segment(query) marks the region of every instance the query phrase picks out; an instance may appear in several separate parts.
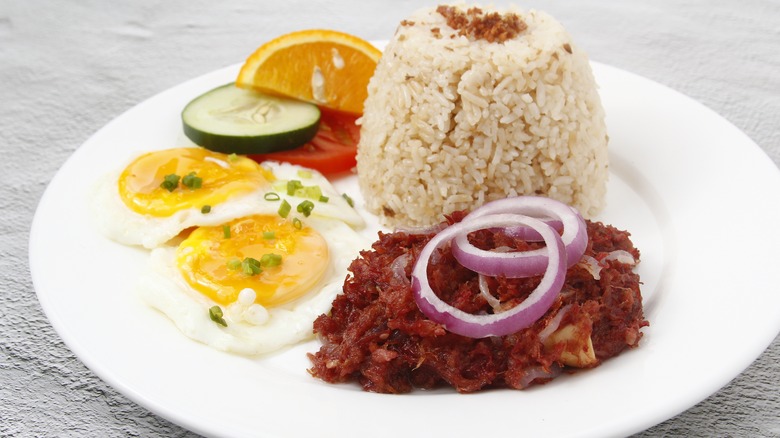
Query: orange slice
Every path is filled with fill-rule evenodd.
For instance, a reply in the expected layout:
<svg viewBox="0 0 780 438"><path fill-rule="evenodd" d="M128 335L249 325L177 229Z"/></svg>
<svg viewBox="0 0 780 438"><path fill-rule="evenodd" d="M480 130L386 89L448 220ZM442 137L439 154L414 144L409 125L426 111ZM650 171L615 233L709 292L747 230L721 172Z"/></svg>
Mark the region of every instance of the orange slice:
<svg viewBox="0 0 780 438"><path fill-rule="evenodd" d="M260 47L247 59L238 76L236 83L241 88L253 89L261 92L285 96L307 101L326 107L359 115L363 110L363 103L367 95L367 86L382 52L366 41L352 35L330 30L305 30L287 34L270 41Z"/></svg>

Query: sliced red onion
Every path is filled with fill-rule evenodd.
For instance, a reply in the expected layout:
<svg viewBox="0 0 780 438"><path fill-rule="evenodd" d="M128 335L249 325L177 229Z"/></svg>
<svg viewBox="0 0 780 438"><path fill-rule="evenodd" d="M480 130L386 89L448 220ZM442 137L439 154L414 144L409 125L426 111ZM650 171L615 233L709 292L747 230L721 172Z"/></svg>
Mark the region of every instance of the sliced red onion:
<svg viewBox="0 0 780 438"><path fill-rule="evenodd" d="M583 255L580 262L580 266L587 270L595 280L600 280L600 274L602 267L598 260L591 256L587 255Z"/></svg>
<svg viewBox="0 0 780 438"><path fill-rule="evenodd" d="M412 288L415 300L421 311L431 320L441 324L448 330L454 333L475 338L481 338L491 336L502 336L517 332L530 326L548 310L563 286L567 267L565 248L560 235L550 226L535 218L514 214L492 214L487 216L477 217L454 224L435 235L426 245L421 252L412 271ZM431 258L438 248L457 237L478 230L494 227L505 227L514 226L519 224L532 228L541 235L547 247L544 274L540 283L522 303L501 313L481 315L469 314L439 299L430 287L427 270Z"/></svg>
<svg viewBox="0 0 780 438"><path fill-rule="evenodd" d="M541 241L542 239L540 235L531 228L520 226L513 227L509 227L503 230L506 235L525 241ZM562 221L548 218L537 218L549 225L559 232L563 231L563 225Z"/></svg>
<svg viewBox="0 0 780 438"><path fill-rule="evenodd" d="M635 265L636 261L634 257L630 252L623 250L614 250L607 254L603 259L605 261L609 261L613 260L617 261L622 264Z"/></svg>
<svg viewBox="0 0 780 438"><path fill-rule="evenodd" d="M589 272L595 280L600 280L600 273L603 268L607 266L605 262L612 261L616 261L623 264L631 265L635 265L636 261L630 252L623 250L613 250L605 256L600 261L595 258L588 255L583 255L579 263L580 267L581 266Z"/></svg>
<svg viewBox="0 0 780 438"><path fill-rule="evenodd" d="M495 314L501 311L501 304L500 300L494 297L490 292L489 287L487 283L487 277L479 273L479 286L480 292L483 297L486 301L493 309Z"/></svg>
<svg viewBox="0 0 780 438"><path fill-rule="evenodd" d="M540 331L538 335L541 342L544 343L550 335L557 331L563 318L568 312L571 307L571 304L568 304L560 309L553 318L549 321L547 326L542 330Z"/></svg>
<svg viewBox="0 0 780 438"><path fill-rule="evenodd" d="M524 375L518 382L519 388L526 388L532 384L537 379L552 379L562 374L562 367L555 363L550 366L549 372L542 366L531 367L524 371Z"/></svg>
<svg viewBox="0 0 780 438"><path fill-rule="evenodd" d="M405 272L406 267L409 262L411 258L411 254L407 252L397 257L391 264L390 268L394 278L402 283L408 283L409 279Z"/></svg>
<svg viewBox="0 0 780 438"><path fill-rule="evenodd" d="M553 217L559 219L563 226L563 232L560 237L564 244L569 267L577 263L584 253L587 246L587 228L583 218L576 210L563 203L548 198L527 196L508 198L490 202L475 210L464 218L462 222L470 222L474 219L488 215L508 213L539 218ZM456 236L452 245L452 254L463 266L482 274L492 276L504 276L510 278L519 278L540 275L547 265L547 248L542 248L530 251L514 252L499 252L479 249L470 243L466 234Z"/></svg>

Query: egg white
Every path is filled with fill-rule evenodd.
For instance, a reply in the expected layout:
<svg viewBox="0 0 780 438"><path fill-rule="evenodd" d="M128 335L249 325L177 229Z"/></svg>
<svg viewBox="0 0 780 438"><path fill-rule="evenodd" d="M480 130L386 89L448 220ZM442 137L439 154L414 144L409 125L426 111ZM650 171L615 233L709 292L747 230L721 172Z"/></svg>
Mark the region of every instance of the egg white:
<svg viewBox="0 0 780 438"><path fill-rule="evenodd" d="M226 328L210 320L208 309L217 304L190 287L179 272L175 260L175 247L165 246L152 250L147 269L140 279L138 289L140 297L147 305L160 311L173 321L180 331L188 337L217 349L243 355L257 355L271 352L313 337L312 324L318 316L329 311L333 300L342 289L349 264L357 257L360 251L370 246L370 242L341 221L311 217L305 219L305 224L312 227L325 237L329 251L329 265L323 277L310 292L294 301L281 306L266 308L269 317L264 323L255 325L242 318L240 306L223 306Z"/></svg>
<svg viewBox="0 0 780 438"><path fill-rule="evenodd" d="M217 205L211 205L210 213L202 213L199 207L184 209L166 217L139 214L126 206L120 196L117 182L121 172L116 172L105 176L96 183L92 199L93 215L101 232L110 239L125 245L139 245L149 249L159 247L174 238L185 229L197 226L213 226L225 223L237 218L255 214L277 214L281 201L285 200L290 204L293 210L292 214L296 216L295 207L307 198L287 195L286 191L276 189L285 185L288 180L299 180L305 186L318 185L324 195L329 198L327 203L314 201L315 207L312 212L312 217L331 218L342 221L357 229L363 228L365 224L364 220L323 175L316 171L287 163L263 162L262 166L272 171L278 180L268 186L252 192L236 195ZM272 201L264 199L268 192L278 193L280 200Z"/></svg>

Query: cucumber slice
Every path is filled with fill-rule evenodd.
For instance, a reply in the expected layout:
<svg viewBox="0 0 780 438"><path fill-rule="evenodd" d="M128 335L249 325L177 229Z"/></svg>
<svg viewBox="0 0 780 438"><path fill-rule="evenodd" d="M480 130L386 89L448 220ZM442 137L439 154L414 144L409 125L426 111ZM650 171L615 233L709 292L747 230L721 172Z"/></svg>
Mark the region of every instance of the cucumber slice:
<svg viewBox="0 0 780 438"><path fill-rule="evenodd" d="M261 154L297 148L312 139L318 131L321 110L315 105L307 102L267 95L236 87L233 82L207 92L191 101L182 111L182 120L185 135L198 145L217 152L242 154Z"/></svg>

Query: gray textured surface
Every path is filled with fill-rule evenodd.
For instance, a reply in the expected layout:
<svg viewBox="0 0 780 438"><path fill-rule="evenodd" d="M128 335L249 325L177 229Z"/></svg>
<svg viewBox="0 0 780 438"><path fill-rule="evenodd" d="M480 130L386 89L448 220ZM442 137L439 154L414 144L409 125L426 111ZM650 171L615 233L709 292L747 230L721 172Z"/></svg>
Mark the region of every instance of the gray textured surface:
<svg viewBox="0 0 780 438"><path fill-rule="evenodd" d="M126 399L86 369L57 336L40 309L30 279L27 257L27 238L34 209L46 185L69 155L97 129L136 103L182 81L242 60L260 43L283 32L314 27L336 28L375 40L389 38L399 20L418 6L437 2L389 1L224 1L188 0L129 2L58 0L0 0L0 212L0 361L0 436L191 436L187 432ZM704 103L743 130L780 165L780 4L779 0L614 2L605 0L529 1L524 6L547 10L563 22L592 59L626 69L669 86ZM729 385L684 413L650 429L638 436L780 436L780 340L776 338L770 348Z"/></svg>

